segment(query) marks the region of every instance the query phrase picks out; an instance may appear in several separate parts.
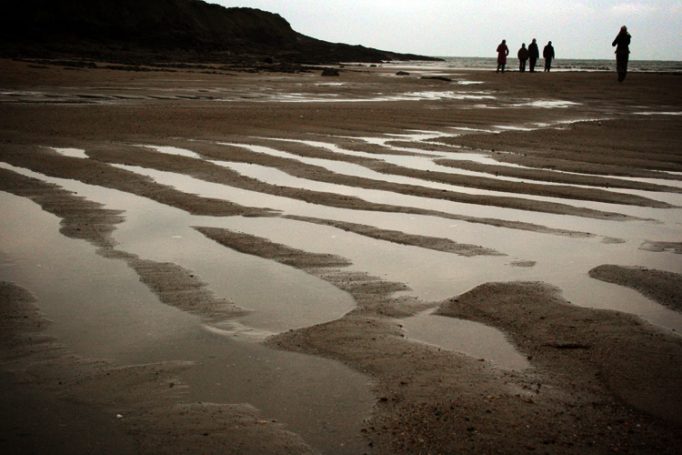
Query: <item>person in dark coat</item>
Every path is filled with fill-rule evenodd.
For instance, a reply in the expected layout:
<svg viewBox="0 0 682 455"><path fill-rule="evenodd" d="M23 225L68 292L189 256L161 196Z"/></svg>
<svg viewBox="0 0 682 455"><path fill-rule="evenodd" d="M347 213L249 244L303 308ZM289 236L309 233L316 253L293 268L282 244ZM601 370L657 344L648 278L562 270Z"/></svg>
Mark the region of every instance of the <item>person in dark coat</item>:
<svg viewBox="0 0 682 455"><path fill-rule="evenodd" d="M529 53L527 48L526 47L525 43L522 43L522 47L518 50L517 56L519 60L519 71L521 72L525 72L526 65L526 61L527 61L529 57Z"/></svg>
<svg viewBox="0 0 682 455"><path fill-rule="evenodd" d="M626 26L622 26L619 33L614 40L611 46L616 46L616 55L618 79L619 82L623 82L627 74L627 70L630 51L629 47L631 40L631 36L628 32Z"/></svg>
<svg viewBox="0 0 682 455"><path fill-rule="evenodd" d="M543 52L543 57L545 61L545 65L544 70L545 72L549 72L551 70L551 66L552 62L555 57L555 52L551 41L549 41L547 45L544 47Z"/></svg>
<svg viewBox="0 0 682 455"><path fill-rule="evenodd" d="M498 55L497 60L497 72L505 72L506 61L509 53L509 50L506 44L506 40L502 40L499 46L498 44L497 51Z"/></svg>
<svg viewBox="0 0 682 455"><path fill-rule="evenodd" d="M537 61L539 57L539 49L535 37L531 43L528 47L529 61L529 68L530 72L534 72Z"/></svg>

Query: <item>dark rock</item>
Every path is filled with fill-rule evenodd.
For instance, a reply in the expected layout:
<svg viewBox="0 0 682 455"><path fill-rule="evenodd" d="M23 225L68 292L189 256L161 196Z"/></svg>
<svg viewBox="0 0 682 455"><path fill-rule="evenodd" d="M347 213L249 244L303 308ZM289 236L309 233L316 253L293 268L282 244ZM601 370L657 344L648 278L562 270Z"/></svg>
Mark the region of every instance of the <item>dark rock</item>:
<svg viewBox="0 0 682 455"><path fill-rule="evenodd" d="M398 76L408 76L411 74L408 72L403 71L399 71L395 74Z"/></svg>
<svg viewBox="0 0 682 455"><path fill-rule="evenodd" d="M321 74L323 76L340 76L340 74L339 70L332 68L324 68Z"/></svg>
<svg viewBox="0 0 682 455"><path fill-rule="evenodd" d="M438 80L448 82L452 82L452 79L444 76L422 76L421 79L432 80Z"/></svg>
<svg viewBox="0 0 682 455"><path fill-rule="evenodd" d="M544 346L551 347L556 349L565 350L588 349L592 347L588 344L576 342L552 342L544 344Z"/></svg>

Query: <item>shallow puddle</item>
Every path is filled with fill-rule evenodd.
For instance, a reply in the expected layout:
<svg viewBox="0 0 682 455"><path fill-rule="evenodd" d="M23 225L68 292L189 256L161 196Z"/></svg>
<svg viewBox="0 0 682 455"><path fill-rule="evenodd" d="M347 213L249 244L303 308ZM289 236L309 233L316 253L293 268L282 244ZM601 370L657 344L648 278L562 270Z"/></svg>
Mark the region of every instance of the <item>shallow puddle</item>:
<svg viewBox="0 0 682 455"><path fill-rule="evenodd" d="M523 102L519 103L511 104L512 107L530 107L548 109L564 108L568 108L580 105L580 103L562 100L530 100Z"/></svg>
<svg viewBox="0 0 682 455"><path fill-rule="evenodd" d="M190 386L188 400L212 403L250 403L261 411L266 419L273 419L285 424L286 428L302 436L306 442L324 454L353 455L364 452L367 442L361 437L366 418L370 415L376 399L370 392L372 385L367 377L336 362L317 357L270 349L258 343L246 343L205 331L197 330L187 336L177 337L138 354L132 353L124 360L134 362L140 360L191 359L196 363L193 367L180 373L180 378Z"/></svg>
<svg viewBox="0 0 682 455"><path fill-rule="evenodd" d="M460 203L438 199L432 199L379 190L372 190L295 178L276 169L259 166L254 175L269 174L272 182L280 178L284 181L299 180L307 184L301 187L342 194L359 195L365 200L374 203L433 210L460 215L483 218L515 220L544 225L553 227L551 221L562 223L560 229L572 229L566 226L570 222L582 232L585 228L585 223L593 221L577 217L571 217L490 206ZM276 197L249 191L244 191L224 185L207 182L183 175L133 166L117 165L115 166L153 178L157 182L175 187L184 192L229 200L243 205L267 208L288 212L292 207L307 204L304 210L316 212L324 206L304 203L293 199ZM256 165L245 165L241 169L254 170ZM225 161L225 166L231 166Z"/></svg>
<svg viewBox="0 0 682 455"><path fill-rule="evenodd" d="M324 94L299 92L278 93L259 101L276 102L307 103L329 102L340 103L371 102L423 101L446 100L470 101L471 100L493 100L497 98L488 91L413 91L411 92L405 92L392 95L385 95L381 93L346 97L342 97L337 93ZM219 101L227 101L227 99L222 99Z"/></svg>
<svg viewBox="0 0 682 455"><path fill-rule="evenodd" d="M650 212L642 212L649 209L635 206L610 204L574 199L551 197L481 189L476 187L452 185L413 177L406 177L395 174L377 172L363 166L331 160L306 158L267 147L242 144L230 144L250 149L255 152L292 159L310 164L321 166L338 174L362 177L382 182L387 182L455 192L465 194L509 198L518 198L590 208L601 211L622 213L637 217L651 218ZM344 194L357 195L357 191L361 190L365 196L369 194L378 194L376 190L369 190L303 179L291 176L277 169L264 166L249 165L240 167L244 173L267 183L279 182L280 185L322 191L336 191L332 188L345 188ZM373 155L374 159L379 159L403 168L435 172L442 172L455 175L477 176L492 179L489 174L466 171L439 165L427 158L420 157L385 155ZM545 182L506 178L500 178L502 180L539 185ZM237 165L218 161L213 162L236 169ZM409 201L411 197L400 194L401 199ZM529 215L518 214L518 219L522 220ZM552 183L552 186L567 186ZM469 208L464 210L482 210ZM491 218L496 215L484 215ZM396 206L402 204L393 202ZM430 205L435 204L432 199ZM435 210L443 210L432 207ZM401 193L390 193L397 195Z"/></svg>
<svg viewBox="0 0 682 455"><path fill-rule="evenodd" d="M602 283L590 278L587 273L591 268L607 263L644 266L678 272L682 269L681 255L648 252L638 249L649 234L656 238L674 236L678 231L676 227L661 223L639 222L615 222L575 218L575 227L594 225L606 229L598 234L627 239L623 244L602 243L597 239L584 239L542 234L430 217L337 209L242 190L202 181L182 175L125 166L165 184L208 197L222 198L246 205L276 208L287 214L343 220L416 234L442 236L458 242L476 244L508 254L510 258L490 257L461 258L451 254L436 252L369 239L330 227L274 218L229 218L223 226L255 235L307 251L338 254L352 260L356 269L410 285L413 294L427 301L451 297L488 281L535 280L558 285L568 294L575 288L581 292L571 301L582 306L616 309L633 313L664 327L682 330L682 317L651 301L620 286L601 296L598 302L592 298L589 291L604 287ZM531 268L510 267L512 260L535 261L537 265ZM573 217L540 215L539 220L554 218L565 223ZM499 215L504 209L489 208Z"/></svg>
<svg viewBox="0 0 682 455"><path fill-rule="evenodd" d="M486 281L523 280L539 280L559 285L578 305L602 307L632 312L665 327L680 327L679 317L635 293L611 285L598 302L592 299L589 290L604 289L605 284L589 278L586 273L593 267L606 263L640 265L677 272L682 269L679 254L645 252L638 247L646 241L678 241L680 210L676 209L661 210L665 223L639 222L613 222L454 203L302 180L308 188L313 184L318 188L340 194L355 194L369 200L438 209L471 215L522 220L555 227L587 230L606 237L622 238L626 242L618 244L599 243L599 239L575 239L431 217L338 209L206 182L182 175L126 166L119 166L151 177L161 183L174 186L182 191L229 200L247 206L273 208L289 214L369 224L380 228L401 230L407 233L445 237L461 243L477 244L508 254L509 258L459 258L449 254L396 245L343 232L337 229L288 220L271 219L190 217L183 212L163 208L170 215L159 217L160 223L154 223L158 209L134 210L135 202L127 201L123 206L130 207L127 222L117 232L131 249L158 259L190 264L189 269L200 268L202 260L193 265L190 258L162 256L172 251L198 251L207 258L207 267L199 274L219 290L225 279L211 264L225 259L213 259L213 245L200 238L189 226L194 225L221 226L261 236L308 251L337 254L352 259L357 269L411 285L414 294L425 300L436 300L456 295ZM234 168L273 183L291 183L292 177L273 169L260 166L240 164ZM245 302L262 302L261 296L255 296L247 289L236 293L237 284L229 286L235 293L234 301L250 308ZM286 276L272 294L281 295L297 292L286 288L286 282L303 284L306 279L299 276ZM273 314L274 322L245 319L243 325L266 331L278 331L271 326L281 317ZM515 261L536 262L536 267L520 268L509 265ZM235 253L234 264L249 264L248 260ZM258 264L243 275L259 273ZM241 333L240 327L224 328L228 332ZM229 273L239 277L239 266L235 266ZM159 232L151 232L150 226L159 226ZM301 304L301 313L307 313L306 306ZM329 291L322 286L320 293L324 295ZM309 288L292 284L292 288ZM340 305L339 312L347 311Z"/></svg>
<svg viewBox="0 0 682 455"><path fill-rule="evenodd" d="M229 323L206 327L195 317L160 303L124 263L99 257L88 243L59 236L57 218L44 213L30 201L1 193L0 202L4 216L0 222L2 233L0 270L3 280L15 281L37 295L41 308L53 322L51 333L83 356L112 358L116 361L141 363L158 360L193 360L196 364L181 376L190 385L191 399L212 402L248 401L260 408L267 417L277 419L318 447L337 447L333 453L355 454L365 448L357 436L373 402L366 378L334 362L268 349L252 341L285 327L319 320L316 311L324 311L326 320L337 318L353 304L349 296L332 286L295 269L220 247L197 233L190 226L217 226L239 231L312 252L339 254L354 261L349 270L363 271L387 280L404 282L413 289L408 293L432 302L458 295L489 281L543 281L560 287L565 298L577 305L633 313L658 326L682 332L682 315L652 302L633 290L589 278L587 271L600 264L639 265L679 272L682 268L682 255L639 250L644 230L623 244L604 244L595 239L576 239L423 216L338 209L218 185L175 174L128 167L186 191L229 200L245 205L276 208L288 214L343 220L422 235L445 237L458 242L478 244L507 253L509 257L465 257L370 239L330 227L280 218L199 217L128 194L24 171L28 175L53 182L113 209L126 209L126 219L113 234L120 243L118 248L139 254L146 259L175 262L197 273L218 294L254 311L248 317ZM403 323L410 338L488 361L504 369L526 369L525 360L497 330L467 321L421 314ZM535 267L512 267L517 261L536 262ZM673 237L680 229L664 225Z"/></svg>
<svg viewBox="0 0 682 455"><path fill-rule="evenodd" d="M203 159L200 155L192 151L185 149L172 146L145 145L144 145L142 147L154 150L160 153L164 153L174 155L181 156L198 159Z"/></svg>
<svg viewBox="0 0 682 455"><path fill-rule="evenodd" d="M635 112L634 115L649 116L654 116L658 115L665 116L682 116L682 112L678 111L642 111L638 112Z"/></svg>
<svg viewBox="0 0 682 455"><path fill-rule="evenodd" d="M629 180L637 182L647 183L665 186L669 186L678 188L682 190L682 173L662 172L661 170L661 174L666 174L674 176L678 179L676 180L665 179L647 178L630 177L618 176L609 176L610 178L622 180Z"/></svg>
<svg viewBox="0 0 682 455"><path fill-rule="evenodd" d="M259 165L216 161L215 163L232 169L242 174L270 184L359 197L370 202L436 210L454 214L521 221L575 231L586 231L605 236L624 238L640 238L645 231L650 238L667 237L670 233L670 223L663 224L658 221L665 221L674 224L682 221L682 209L664 209L583 201L567 200L556 198L525 196L526 199L574 205L601 211L612 211L647 220L652 219L657 221L611 221L536 212L460 203L437 199L431 199L379 190L370 190L358 187L321 182L294 177L278 169ZM654 193L658 200L668 200L678 205L682 203L682 194ZM460 190L450 185L423 182L425 187L450 190ZM639 192L646 197L651 192ZM668 194L666 198L659 197L663 194Z"/></svg>
<svg viewBox="0 0 682 455"><path fill-rule="evenodd" d="M0 207L4 215L0 220L0 248L2 260L0 264L0 280L13 282L29 290L37 299L38 306L52 323L47 331L76 354L90 358L107 358L118 364L181 360L194 361L194 365L180 375L189 386L190 399L207 402L248 402L260 409L267 418L277 419L317 448L331 448L329 453L356 454L366 447L360 430L374 403L367 377L333 361L266 348L259 344L207 330L198 318L161 303L123 261L106 259L96 254L95 248L85 241L70 239L59 234L59 219L27 199L0 192ZM297 302L286 302L289 289L276 289L274 274L255 274L248 279L260 294L257 298L266 299L286 312ZM109 199L159 215L159 210L133 196L108 194ZM45 181L60 183L82 195L112 191L44 176ZM297 276L289 276L284 280L290 287L312 285L317 280L299 272ZM324 283L326 296L333 300L336 293L344 303L353 302L344 293ZM157 235L175 234L175 225L151 231ZM307 293L320 298L313 289L303 288L297 297L305 298ZM223 280L228 269L221 264L211 264L222 271ZM279 298L272 300L265 289L279 293ZM211 244L212 250L228 250ZM160 223L170 222L170 218L159 218ZM267 272L270 267L265 263L260 269ZM263 260L280 269L284 266ZM146 223L150 219L137 219Z"/></svg>
<svg viewBox="0 0 682 455"><path fill-rule="evenodd" d="M83 149L71 148L51 148L56 152L64 156L75 158L84 159L88 159L89 157Z"/></svg>
<svg viewBox="0 0 682 455"><path fill-rule="evenodd" d="M0 205L3 215L0 219L0 247L6 258L0 271L3 281L10 281L30 291L36 298L41 309L52 323L47 332L69 347L90 357L114 358L138 345L164 343L165 338L189 332L196 318L174 309L165 307L139 280L137 275L124 262L106 259L96 254L96 248L84 241L67 238L59 233L60 219L41 210L39 206L27 199L0 192Z"/></svg>
<svg viewBox="0 0 682 455"><path fill-rule="evenodd" d="M446 350L465 354L471 357L488 361L500 368L511 370L521 370L531 366L526 357L519 353L500 331L491 327L475 322L433 314L430 310L400 321L408 338L436 346Z"/></svg>
<svg viewBox="0 0 682 455"><path fill-rule="evenodd" d="M360 165L332 160L308 158L267 147L244 144L232 144L250 149L255 152L296 160L308 164L320 166L338 174L355 176L401 184L413 185L468 194L504 197L522 197L527 199L571 205L609 212L616 212L639 218L656 218L657 210L652 208L627 205L595 202L587 200L540 196L529 194L480 189L474 187L453 185L416 178L377 172ZM464 170L437 164L430 157L365 154L372 157L403 168L489 179L494 178L491 174ZM680 206L682 199L675 194L669 195L667 193L608 188L609 191L635 195ZM494 176L496 180L535 185L570 187L605 190L605 187L585 185L571 185L560 183L500 176ZM354 154L363 153L344 150L333 144L313 141L295 141L344 154ZM491 158L478 154L457 154L456 159L467 159L480 163L500 165L500 163ZM308 181L308 185L298 186L305 180L297 178L298 185L291 184L287 185L309 189L315 184ZM384 145L389 139L375 137L372 143ZM450 154L434 153L438 157L454 158ZM402 147L390 147L399 150L420 151ZM531 169L526 167L510 164L509 167ZM364 139L370 142L370 137ZM265 174L261 169L260 174Z"/></svg>
<svg viewBox="0 0 682 455"><path fill-rule="evenodd" d="M88 199L114 209L125 207L125 222L116 226L113 236L118 243L116 248L156 262L171 262L196 272L216 295L223 297L252 312L239 320L244 324L271 333L277 333L334 320L354 308L354 302L350 296L325 282L295 269L270 261L243 254L221 247L196 231L192 226L224 226L229 218L192 216L181 210L160 204L151 200L126 193L85 184L70 180L52 178L3 164L4 167L41 180L55 183Z"/></svg>

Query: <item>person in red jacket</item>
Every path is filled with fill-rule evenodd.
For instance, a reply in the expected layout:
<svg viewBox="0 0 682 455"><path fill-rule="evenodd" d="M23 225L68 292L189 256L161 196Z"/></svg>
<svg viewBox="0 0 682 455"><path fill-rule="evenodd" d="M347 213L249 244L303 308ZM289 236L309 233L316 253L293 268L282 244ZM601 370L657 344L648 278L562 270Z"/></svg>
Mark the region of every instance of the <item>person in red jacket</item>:
<svg viewBox="0 0 682 455"><path fill-rule="evenodd" d="M509 53L509 50L506 44L506 40L502 40L499 46L498 44L497 51L498 55L497 60L497 72L505 72L506 63L507 57Z"/></svg>

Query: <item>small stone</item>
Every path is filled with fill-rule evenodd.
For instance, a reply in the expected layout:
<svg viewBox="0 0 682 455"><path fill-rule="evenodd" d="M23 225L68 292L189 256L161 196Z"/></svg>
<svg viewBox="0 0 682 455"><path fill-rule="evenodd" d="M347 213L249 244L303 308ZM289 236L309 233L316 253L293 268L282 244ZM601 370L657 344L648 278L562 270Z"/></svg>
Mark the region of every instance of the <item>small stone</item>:
<svg viewBox="0 0 682 455"><path fill-rule="evenodd" d="M321 75L326 77L333 76L340 76L340 72L336 69L332 68L324 68L321 74Z"/></svg>

